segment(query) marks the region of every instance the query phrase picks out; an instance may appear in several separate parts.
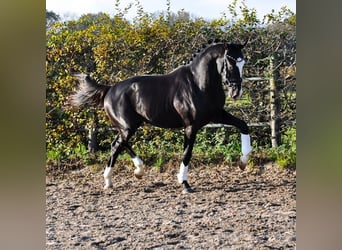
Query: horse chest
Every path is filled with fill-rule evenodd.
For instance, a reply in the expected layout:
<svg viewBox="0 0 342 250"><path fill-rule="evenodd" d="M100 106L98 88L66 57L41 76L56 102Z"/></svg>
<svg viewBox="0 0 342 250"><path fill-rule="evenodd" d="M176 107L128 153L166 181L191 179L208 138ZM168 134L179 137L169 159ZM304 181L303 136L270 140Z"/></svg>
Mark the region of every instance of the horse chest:
<svg viewBox="0 0 342 250"><path fill-rule="evenodd" d="M185 126L192 125L190 124L196 123L200 126L204 125L210 121L213 115L214 115L220 110L221 110L224 105L225 99L224 93L220 94L216 94L215 96L211 96L207 94L196 94L189 96L181 98L176 98L174 105L175 109L183 121Z"/></svg>
<svg viewBox="0 0 342 250"><path fill-rule="evenodd" d="M223 89L221 88L217 88L217 89L207 94L205 99L205 103L214 110L216 109L220 109L224 106L226 97Z"/></svg>

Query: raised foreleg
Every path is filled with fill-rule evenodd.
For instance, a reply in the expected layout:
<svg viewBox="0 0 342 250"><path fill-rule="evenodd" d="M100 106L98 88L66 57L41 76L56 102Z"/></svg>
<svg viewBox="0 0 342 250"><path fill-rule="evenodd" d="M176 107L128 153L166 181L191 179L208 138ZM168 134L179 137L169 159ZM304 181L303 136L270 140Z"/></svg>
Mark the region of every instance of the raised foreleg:
<svg viewBox="0 0 342 250"><path fill-rule="evenodd" d="M249 157L250 152L251 153L252 149L248 126L247 126L246 122L230 114L226 111L225 110L221 110L212 120L212 122L217 123L225 124L228 125L232 125L239 129L241 134L241 149L242 155L240 158L240 163L239 165L241 169L244 169L247 165Z"/></svg>

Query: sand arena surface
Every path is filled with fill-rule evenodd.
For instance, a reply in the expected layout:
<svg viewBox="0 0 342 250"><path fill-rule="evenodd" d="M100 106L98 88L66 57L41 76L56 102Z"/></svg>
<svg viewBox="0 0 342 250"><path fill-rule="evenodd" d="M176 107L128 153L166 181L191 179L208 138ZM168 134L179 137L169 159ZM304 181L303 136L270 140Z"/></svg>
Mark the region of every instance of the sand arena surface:
<svg viewBox="0 0 342 250"><path fill-rule="evenodd" d="M161 174L153 168L148 168L145 176L139 180L133 176L133 168L123 166L115 169L113 176L113 189L103 191L103 171L97 172L88 167L65 174L63 178L56 178L48 174L46 181L46 249L53 249L296 249L296 170L284 170L270 163L243 171L238 168L225 165L189 167L189 183L196 192L189 194L182 194L182 187L177 181L178 167L170 167Z"/></svg>

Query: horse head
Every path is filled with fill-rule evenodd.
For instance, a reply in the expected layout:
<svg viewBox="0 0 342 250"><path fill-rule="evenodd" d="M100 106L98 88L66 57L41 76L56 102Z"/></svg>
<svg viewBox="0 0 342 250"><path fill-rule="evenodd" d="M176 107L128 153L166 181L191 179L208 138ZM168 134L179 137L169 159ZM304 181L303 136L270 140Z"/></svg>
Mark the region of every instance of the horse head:
<svg viewBox="0 0 342 250"><path fill-rule="evenodd" d="M224 44L224 55L218 58L217 63L217 67L218 71L221 76L222 82L223 84L227 85L228 91L228 96L234 100L240 99L242 95L242 75L243 67L245 62L244 57L242 52L242 48L246 45L247 41L243 44L236 44L232 43Z"/></svg>

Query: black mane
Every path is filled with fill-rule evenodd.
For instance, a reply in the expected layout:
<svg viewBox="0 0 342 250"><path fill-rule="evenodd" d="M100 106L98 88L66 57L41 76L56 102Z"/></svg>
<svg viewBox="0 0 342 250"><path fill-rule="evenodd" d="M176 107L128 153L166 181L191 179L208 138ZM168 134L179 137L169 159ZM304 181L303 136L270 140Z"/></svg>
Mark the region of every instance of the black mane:
<svg viewBox="0 0 342 250"><path fill-rule="evenodd" d="M190 64L193 60L196 57L200 54L206 49L211 46L219 43L224 43L226 42L219 40L221 39L214 39L212 40L208 40L207 43L202 44L202 47L198 49L197 50L196 52L192 54L192 57L188 60L186 64Z"/></svg>

